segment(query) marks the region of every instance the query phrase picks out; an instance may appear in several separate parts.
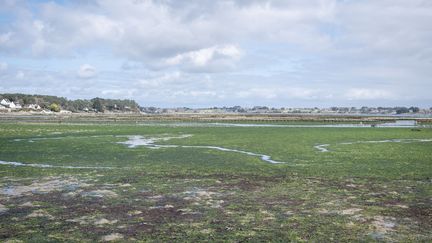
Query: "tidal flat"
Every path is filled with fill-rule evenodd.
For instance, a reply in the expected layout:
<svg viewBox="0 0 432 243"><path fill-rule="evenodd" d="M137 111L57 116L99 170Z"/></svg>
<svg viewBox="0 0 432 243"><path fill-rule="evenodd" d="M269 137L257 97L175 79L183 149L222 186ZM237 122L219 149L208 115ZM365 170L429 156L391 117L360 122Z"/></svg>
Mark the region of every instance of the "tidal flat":
<svg viewBox="0 0 432 243"><path fill-rule="evenodd" d="M432 242L432 128L359 127L269 126L264 125L254 126L177 125L155 124L148 126L137 124L93 124L22 123L2 122L0 128L0 241L19 242L50 242L139 241L178 242L203 241L232 242L247 241L294 242L365 241ZM284 163L270 163L265 159Z"/></svg>

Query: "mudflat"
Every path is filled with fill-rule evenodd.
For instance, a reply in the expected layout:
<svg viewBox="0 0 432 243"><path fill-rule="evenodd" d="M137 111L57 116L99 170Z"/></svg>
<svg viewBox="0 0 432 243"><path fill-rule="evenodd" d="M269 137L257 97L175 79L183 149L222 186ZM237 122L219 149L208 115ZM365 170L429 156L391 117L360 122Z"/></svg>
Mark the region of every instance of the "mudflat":
<svg viewBox="0 0 432 243"><path fill-rule="evenodd" d="M194 241L363 241L430 241L432 237L432 209L430 199L432 195L432 129L425 127L419 129L387 127L287 126L252 125L214 125L201 122L197 124L166 121L149 125L130 123L15 123L3 122L0 126L0 239L6 241L78 241L82 242L105 241Z"/></svg>

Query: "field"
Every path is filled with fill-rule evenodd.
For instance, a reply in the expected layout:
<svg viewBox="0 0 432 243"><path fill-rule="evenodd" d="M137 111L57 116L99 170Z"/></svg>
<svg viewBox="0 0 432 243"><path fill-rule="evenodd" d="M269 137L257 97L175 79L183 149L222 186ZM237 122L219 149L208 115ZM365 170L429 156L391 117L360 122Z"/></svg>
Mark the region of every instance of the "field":
<svg viewBox="0 0 432 243"><path fill-rule="evenodd" d="M125 241L137 240L166 242L189 241L226 241L230 242L251 241L313 241L317 242L340 241L379 241L432 242L432 129L388 128L287 127L220 126L184 124L105 124L11 123L0 123L0 241L48 242L69 241L89 242L110 240Z"/></svg>

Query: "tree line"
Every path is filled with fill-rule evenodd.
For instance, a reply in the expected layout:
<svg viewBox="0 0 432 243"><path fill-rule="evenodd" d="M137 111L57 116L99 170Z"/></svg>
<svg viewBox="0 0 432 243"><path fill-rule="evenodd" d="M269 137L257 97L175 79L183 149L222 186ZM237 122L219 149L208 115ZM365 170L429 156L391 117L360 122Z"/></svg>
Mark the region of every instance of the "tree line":
<svg viewBox="0 0 432 243"><path fill-rule="evenodd" d="M60 111L61 109L68 110L73 112L90 111L100 112L109 111L116 112L114 111L125 112L129 111L132 112L138 112L140 108L138 104L134 100L124 99L105 99L97 97L92 99L84 99L70 100L66 98L62 97L46 95L33 95L17 93L7 93L5 94L0 94L0 99L7 99L15 103L20 103L24 108L26 105L35 104L39 105L41 108L56 111Z"/></svg>

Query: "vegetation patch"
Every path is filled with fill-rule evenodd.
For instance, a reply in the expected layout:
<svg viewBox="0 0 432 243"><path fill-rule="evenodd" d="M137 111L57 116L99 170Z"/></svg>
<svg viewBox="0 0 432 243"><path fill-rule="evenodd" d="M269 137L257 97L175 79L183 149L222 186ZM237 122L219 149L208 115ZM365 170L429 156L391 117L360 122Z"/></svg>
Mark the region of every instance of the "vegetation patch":
<svg viewBox="0 0 432 243"><path fill-rule="evenodd" d="M18 161L29 164L45 164L51 167L36 167L2 164L0 172L0 240L29 242L31 238L43 241L169 241L342 241L430 241L432 237L432 210L430 202L432 195L431 172L432 142L416 142L432 138L432 130L424 129L414 133L410 129L392 128L352 128L208 127L181 126L177 127L157 126L72 124L14 124L2 123L0 127L0 161ZM135 135L145 138L158 138L157 144L163 146L174 144L180 147L152 149L146 146L136 146L132 149L120 143ZM293 161L285 164L265 164L259 157L200 147L201 145L236 149L240 151L254 151L258 154L271 154L276 161ZM397 138L408 142L358 142L351 144L340 144L349 141L388 141ZM317 151L316 144L329 144L327 153ZM171 139L161 139L181 136L185 134L193 136ZM114 169L98 169L107 166Z"/></svg>

